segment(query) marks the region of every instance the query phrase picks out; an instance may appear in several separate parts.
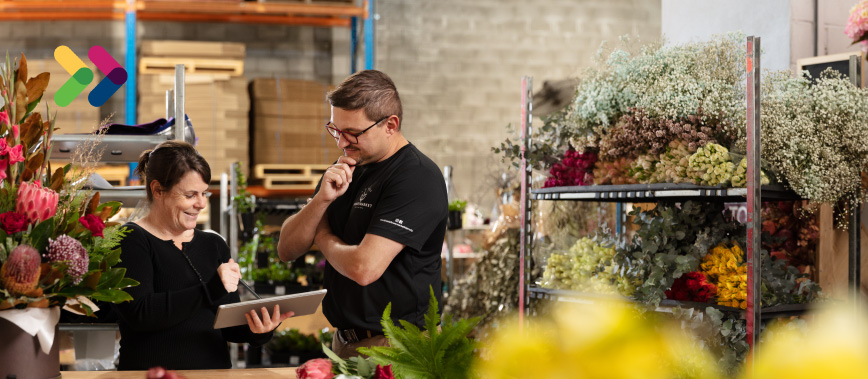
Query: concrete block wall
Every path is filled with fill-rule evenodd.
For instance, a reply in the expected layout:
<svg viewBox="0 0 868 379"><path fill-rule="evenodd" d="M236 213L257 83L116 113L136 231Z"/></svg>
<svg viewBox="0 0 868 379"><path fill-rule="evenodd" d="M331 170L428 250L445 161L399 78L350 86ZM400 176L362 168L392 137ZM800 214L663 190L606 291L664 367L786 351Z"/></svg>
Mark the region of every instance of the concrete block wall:
<svg viewBox="0 0 868 379"><path fill-rule="evenodd" d="M458 197L478 203L487 215L494 203L494 182L505 172L517 173L491 152L491 148L511 136L507 131L507 124L517 126L520 119L520 84L522 75L534 76L534 90L540 89L545 80L558 80L579 75L583 67L587 66L603 40L616 42L619 36L633 34L646 41L659 39L661 27L661 1L621 0L555 0L540 2L516 0L480 0L474 1L450 0L432 1L378 0L376 11L380 17L376 24L376 68L389 74L396 82L404 104L404 134L440 166L450 165L454 167L453 179ZM533 125L539 127L542 122L535 120Z"/></svg>
<svg viewBox="0 0 868 379"><path fill-rule="evenodd" d="M332 35L333 29L297 26L239 24L225 23L188 23L145 21L138 24L137 37L139 41L165 39L177 40L242 42L246 44L245 76L249 79L276 76L295 79L315 80L325 83L333 82L332 61ZM53 59L54 49L60 45L67 45L81 57L86 58L88 49L94 45L101 45L124 66L125 30L123 21L71 21L31 22L0 22L0 51L16 55L22 51L31 59ZM113 122L124 122L125 86L100 109L104 118L112 115ZM336 32L350 34L347 28L335 28Z"/></svg>

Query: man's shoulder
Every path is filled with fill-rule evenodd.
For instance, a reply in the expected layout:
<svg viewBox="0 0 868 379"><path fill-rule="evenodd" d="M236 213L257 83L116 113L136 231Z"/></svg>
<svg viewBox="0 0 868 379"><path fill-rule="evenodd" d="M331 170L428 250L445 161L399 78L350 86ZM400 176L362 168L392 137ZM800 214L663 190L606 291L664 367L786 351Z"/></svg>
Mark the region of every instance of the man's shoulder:
<svg viewBox="0 0 868 379"><path fill-rule="evenodd" d="M415 169L416 170L422 169L424 171L433 171L440 172L440 170L436 163L421 151L413 144L408 144L403 152L403 156L401 160L401 164L406 167Z"/></svg>

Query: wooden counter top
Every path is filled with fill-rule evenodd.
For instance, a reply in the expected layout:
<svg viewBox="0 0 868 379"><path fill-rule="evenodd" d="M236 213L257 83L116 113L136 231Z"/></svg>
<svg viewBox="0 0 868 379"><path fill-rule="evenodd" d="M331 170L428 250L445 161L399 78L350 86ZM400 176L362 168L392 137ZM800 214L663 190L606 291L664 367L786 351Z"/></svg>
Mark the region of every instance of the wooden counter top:
<svg viewBox="0 0 868 379"><path fill-rule="evenodd" d="M266 379L272 378L291 379L296 379L296 368L293 367L289 368L267 368L245 369L205 370L178 370L175 372L189 379L249 378ZM146 379L146 371L63 371L61 379Z"/></svg>

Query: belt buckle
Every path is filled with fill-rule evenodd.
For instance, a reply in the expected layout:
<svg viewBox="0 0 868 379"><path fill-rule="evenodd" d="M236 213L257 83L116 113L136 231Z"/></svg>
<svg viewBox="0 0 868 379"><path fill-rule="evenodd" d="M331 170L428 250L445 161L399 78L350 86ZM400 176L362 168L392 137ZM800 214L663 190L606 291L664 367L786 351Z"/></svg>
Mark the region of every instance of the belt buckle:
<svg viewBox="0 0 868 379"><path fill-rule="evenodd" d="M345 341L349 343L355 343L359 341L359 339L355 331L355 329L347 329L342 331L342 335Z"/></svg>

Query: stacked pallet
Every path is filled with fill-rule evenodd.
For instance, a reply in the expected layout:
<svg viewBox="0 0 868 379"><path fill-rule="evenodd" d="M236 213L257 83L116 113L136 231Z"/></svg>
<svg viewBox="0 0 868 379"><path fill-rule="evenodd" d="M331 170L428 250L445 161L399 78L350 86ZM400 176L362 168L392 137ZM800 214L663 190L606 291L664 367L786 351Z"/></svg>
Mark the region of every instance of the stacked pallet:
<svg viewBox="0 0 868 379"><path fill-rule="evenodd" d="M326 93L333 88L316 82L275 78L261 78L253 80L251 87L253 114L253 130L252 134L254 150L252 156L254 164L328 164L333 162L342 154L335 141L325 130L324 126L330 116L330 110L325 99Z"/></svg>
<svg viewBox="0 0 868 379"><path fill-rule="evenodd" d="M194 128L197 139L197 149L209 163L212 173L212 180L219 180L219 174L229 172L231 163L237 161L248 162L248 151L249 132L248 121L250 104L246 80L243 76L243 67L245 52L244 44L220 42L156 41L142 41L138 89L139 94L138 119L140 123L152 121L166 116L166 90L174 89L174 68L176 64L185 64L185 110ZM247 173L247 165L242 165L243 172Z"/></svg>
<svg viewBox="0 0 868 379"><path fill-rule="evenodd" d="M56 115L55 127L60 129L56 132L61 134L80 133L90 133L101 123L100 108L91 106L87 98L89 92L102 78L101 74L89 61L85 62L94 73L94 79L87 89L78 96L66 107L58 107L54 101L54 95L71 76L55 59L39 60L33 60L27 59L28 71L34 78L38 73L46 72L50 74L49 84L43 96L42 101L36 110L45 116L45 104L48 104L51 113Z"/></svg>
<svg viewBox="0 0 868 379"><path fill-rule="evenodd" d="M261 181L266 189L283 190L314 190L323 174L331 166L327 164L257 164L254 168L254 179Z"/></svg>

